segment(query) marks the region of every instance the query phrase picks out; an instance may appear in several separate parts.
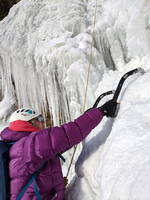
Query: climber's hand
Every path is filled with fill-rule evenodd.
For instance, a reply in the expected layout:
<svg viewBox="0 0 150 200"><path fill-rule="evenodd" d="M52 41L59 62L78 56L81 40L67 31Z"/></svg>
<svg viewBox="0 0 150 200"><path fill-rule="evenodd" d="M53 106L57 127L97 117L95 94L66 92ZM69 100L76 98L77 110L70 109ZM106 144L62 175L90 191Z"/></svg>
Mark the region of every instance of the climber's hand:
<svg viewBox="0 0 150 200"><path fill-rule="evenodd" d="M112 117L113 118L117 116L119 108L119 103L118 103L115 101L111 100L107 102L100 107L99 108L103 113L105 115L108 117Z"/></svg>

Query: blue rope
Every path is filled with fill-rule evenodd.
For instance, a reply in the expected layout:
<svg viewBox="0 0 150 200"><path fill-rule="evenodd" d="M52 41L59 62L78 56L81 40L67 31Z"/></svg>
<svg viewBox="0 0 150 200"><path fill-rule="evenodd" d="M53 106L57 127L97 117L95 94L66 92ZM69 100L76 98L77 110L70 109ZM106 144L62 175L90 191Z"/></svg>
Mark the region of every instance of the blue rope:
<svg viewBox="0 0 150 200"><path fill-rule="evenodd" d="M33 182L34 181L35 181L34 186L34 191L36 196L38 200L42 200L41 195L40 197L40 193L37 187L36 180L36 178L38 174L36 171L31 177L27 183L22 189L20 193L18 195L16 199L17 200L21 200L21 199L28 188Z"/></svg>
<svg viewBox="0 0 150 200"><path fill-rule="evenodd" d="M34 181L34 191L38 200L42 200L40 193L37 186L36 181Z"/></svg>

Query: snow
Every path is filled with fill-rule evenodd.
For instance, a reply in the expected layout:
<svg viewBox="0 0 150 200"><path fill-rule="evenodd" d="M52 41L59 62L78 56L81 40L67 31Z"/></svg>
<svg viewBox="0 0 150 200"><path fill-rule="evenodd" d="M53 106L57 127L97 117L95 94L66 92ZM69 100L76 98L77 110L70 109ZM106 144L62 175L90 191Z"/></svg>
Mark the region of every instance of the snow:
<svg viewBox="0 0 150 200"><path fill-rule="evenodd" d="M137 75L128 79L124 87L124 90L121 96L120 110L117 117L114 121L110 119L103 121L94 131L94 136L91 135L87 138L76 165L76 172L78 176L71 185L67 194L68 199L72 198L74 191L78 191L77 199L95 199L112 200L119 199L123 200L132 199L141 200L149 199L149 195L150 195L148 187L149 183L149 169L150 165L149 152L149 142L150 138L149 133L150 124L149 122L150 114L147 112L150 108L150 90L148 86L150 71L141 76ZM104 84L106 87L107 75L113 86L119 80L120 76L116 73L113 78L112 73L108 73L101 83L101 89ZM146 185L144 190L142 185Z"/></svg>
<svg viewBox="0 0 150 200"><path fill-rule="evenodd" d="M75 160L79 157L75 165L75 173L72 168L69 176L71 182L67 190L65 199L80 200L149 200L150 193L149 189L150 179L150 152L149 148L150 138L150 116L149 112L150 108L150 66L150 61L149 57L150 47L150 3L145 0L109 0L105 1L85 0L50 0L52 1L45 0L41 1L35 0L22 0L11 9L9 15L4 20L0 22L0 93L1 91L0 111L1 129L7 125L10 113L18 107L32 107L46 115L49 110L51 114L51 121L56 125L72 120L80 115L83 111L87 82L88 70L90 65L90 74L85 109L92 107L96 99L100 94L109 90L115 89L121 77L128 71L140 66L145 70L145 74L135 74L126 80L121 94L119 98L120 108L117 118L113 119L104 118L102 122L97 126L78 149ZM72 151L66 153L67 163L63 165L64 175L66 174ZM93 24L95 8L96 10L96 22L92 41ZM110 96L103 98L100 104L101 105L112 97ZM92 61L91 58L91 43L92 45Z"/></svg>

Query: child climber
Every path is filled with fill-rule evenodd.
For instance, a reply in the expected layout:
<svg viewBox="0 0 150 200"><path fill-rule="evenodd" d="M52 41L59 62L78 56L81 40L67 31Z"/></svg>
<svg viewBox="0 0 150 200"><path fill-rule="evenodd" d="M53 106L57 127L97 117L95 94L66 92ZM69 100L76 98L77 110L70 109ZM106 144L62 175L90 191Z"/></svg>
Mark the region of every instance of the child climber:
<svg viewBox="0 0 150 200"><path fill-rule="evenodd" d="M10 150L10 163L9 168L10 174L11 200L16 200L19 194L27 183L31 176L33 174L40 169L39 173L36 180L36 184L32 183L27 189L24 193L21 199L24 200L36 200L41 198L43 200L63 200L64 196L65 186L60 163L58 153L62 153L66 151L83 140L91 131L91 130L97 126L102 119L105 114L108 117L115 117L117 103L112 100L110 100L102 106L98 108L93 108L87 111L73 122L71 122L64 124L59 127L52 127L44 129L44 120L41 114L36 112L31 109L22 108L17 110L11 115L9 127L6 128L2 131L1 136L3 141L11 142L15 142ZM36 193L37 189L41 196L38 198Z"/></svg>

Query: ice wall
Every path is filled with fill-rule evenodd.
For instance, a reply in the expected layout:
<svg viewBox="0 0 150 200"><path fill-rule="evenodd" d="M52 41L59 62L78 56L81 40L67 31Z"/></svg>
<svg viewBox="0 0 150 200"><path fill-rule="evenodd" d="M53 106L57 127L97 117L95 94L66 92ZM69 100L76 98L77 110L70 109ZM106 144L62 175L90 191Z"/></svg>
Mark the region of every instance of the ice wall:
<svg viewBox="0 0 150 200"><path fill-rule="evenodd" d="M126 72L131 69L141 66L145 69L147 73L141 77L137 75L129 80L121 97L121 107L118 117L114 121L105 119L103 121L85 141L82 152L76 164L76 176L68 189L66 196L66 200L100 200L98 199L107 200L149 200L149 172L150 160L148 144L149 138L149 120L150 116L147 112L149 109L150 91L149 86L149 75L150 21L150 3L145 0L109 0L105 1L87 0L45 0L41 1L37 0L22 0L10 10L9 16L0 22L0 91L2 91L0 106L0 119L6 120L11 111L18 106L27 106L32 107L46 114L51 112L51 119L55 125L59 124L79 116L83 108L88 69L91 62L91 67L88 88L86 104L85 108L92 106L96 97L103 92L115 88L121 76ZM96 23L93 35L94 14L96 10ZM92 45L92 61L91 58L91 43ZM109 99L105 98L102 103Z"/></svg>
<svg viewBox="0 0 150 200"><path fill-rule="evenodd" d="M1 44L0 48L1 62L0 61L2 81L5 89L9 88L9 95L14 96L14 89L18 106L30 106L43 112L49 110L52 114L54 124L59 124L70 119L70 116L79 115L83 102L86 84L87 70L90 62L91 44L91 29L90 29L93 19L91 19L94 11L94 5L85 1L46 1L28 0L30 1L22 1L13 7L10 12L8 17L3 20L0 25L0 36ZM101 78L105 65L102 59L102 56L98 50L93 47L93 58L91 68L92 67L90 79L96 84ZM91 84L88 94L93 94L94 89ZM89 106L92 102L87 98L87 106Z"/></svg>
<svg viewBox="0 0 150 200"><path fill-rule="evenodd" d="M93 136L88 137L81 154L76 164L77 177L73 180L67 193L67 199L110 200L148 200L150 195L149 190L149 184L150 178L149 173L150 165L149 152L147 144L149 143L149 123L150 117L149 113L150 91L149 85L149 51L150 46L149 43L149 9L150 3L147 1L104 1L103 7L102 20L98 21L95 38L96 44L98 49L102 50L104 58L107 67L108 62L112 60L118 70L113 72L111 71L103 76L103 79L100 83L96 91L96 95L110 89L114 89L121 76L127 71L137 66L141 66L148 72L142 77L135 76L128 80L126 84L120 99L121 105L118 117L114 120L109 120L105 121L93 132ZM98 33L103 35L103 40L97 37Z"/></svg>

